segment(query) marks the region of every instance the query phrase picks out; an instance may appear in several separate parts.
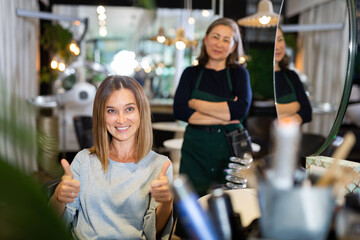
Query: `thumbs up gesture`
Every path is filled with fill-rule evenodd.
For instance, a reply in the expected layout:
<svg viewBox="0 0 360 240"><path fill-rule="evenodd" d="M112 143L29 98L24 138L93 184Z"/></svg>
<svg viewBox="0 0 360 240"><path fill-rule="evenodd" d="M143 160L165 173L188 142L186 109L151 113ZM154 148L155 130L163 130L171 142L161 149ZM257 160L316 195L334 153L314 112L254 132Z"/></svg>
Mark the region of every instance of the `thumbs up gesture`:
<svg viewBox="0 0 360 240"><path fill-rule="evenodd" d="M150 192L153 198L158 202L168 202L172 201L172 195L169 184L168 179L166 175L166 173L171 163L172 162L168 161L163 164L163 165L161 170L158 176L158 179L151 182L151 187Z"/></svg>
<svg viewBox="0 0 360 240"><path fill-rule="evenodd" d="M64 170L64 175L62 176L62 180L58 186L57 187L54 194L57 200L63 203L70 203L74 201L80 191L80 183L79 181L74 179L71 171L70 166L66 159L61 159L61 164Z"/></svg>

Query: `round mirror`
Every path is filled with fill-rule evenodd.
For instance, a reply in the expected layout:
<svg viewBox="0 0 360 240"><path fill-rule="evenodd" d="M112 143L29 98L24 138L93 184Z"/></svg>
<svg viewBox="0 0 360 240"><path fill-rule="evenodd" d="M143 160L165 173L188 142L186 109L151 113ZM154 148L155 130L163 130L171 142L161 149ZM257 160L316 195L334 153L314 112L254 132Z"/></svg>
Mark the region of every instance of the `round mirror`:
<svg viewBox="0 0 360 240"><path fill-rule="evenodd" d="M331 145L335 138L344 117L351 91L355 59L356 19L354 0L344 0L324 1L316 0L311 3L294 0L283 0L280 12L281 17L278 26L275 44L274 61L274 82L276 109L279 118L286 116L293 115L302 123L303 142L302 157L321 154Z"/></svg>

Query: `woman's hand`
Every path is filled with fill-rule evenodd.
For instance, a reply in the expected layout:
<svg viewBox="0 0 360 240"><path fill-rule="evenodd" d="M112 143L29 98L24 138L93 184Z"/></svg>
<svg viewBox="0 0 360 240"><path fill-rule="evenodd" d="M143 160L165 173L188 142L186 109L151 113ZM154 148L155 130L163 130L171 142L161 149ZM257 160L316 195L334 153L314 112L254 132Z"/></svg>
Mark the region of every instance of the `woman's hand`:
<svg viewBox="0 0 360 240"><path fill-rule="evenodd" d="M50 205L60 217L62 216L65 210L65 204L68 203L74 202L74 200L78 195L80 191L80 183L79 181L74 179L71 171L70 166L66 159L62 159L61 164L64 170L64 174L62 178L62 180L56 188L54 193L50 200Z"/></svg>
<svg viewBox="0 0 360 240"><path fill-rule="evenodd" d="M170 189L169 182L166 173L171 163L172 162L168 161L163 164L161 171L158 176L158 179L151 182L151 187L150 191L152 196L159 204L156 210L156 229L157 235L161 233L171 215L173 203L173 195Z"/></svg>
<svg viewBox="0 0 360 240"><path fill-rule="evenodd" d="M290 116L295 114L300 110L300 106L299 102L296 101L292 102L283 104L277 103L276 105L276 109L279 117L283 117Z"/></svg>
<svg viewBox="0 0 360 240"><path fill-rule="evenodd" d="M230 121L231 115L230 117L230 112L227 101L219 102L213 102L197 99L190 99L188 102L188 106L193 109L197 112L219 119L223 121Z"/></svg>
<svg viewBox="0 0 360 240"><path fill-rule="evenodd" d="M196 104L198 101L202 101L203 100L194 99L190 99L188 102L188 106L193 109L196 110L198 110L196 108Z"/></svg>
<svg viewBox="0 0 360 240"><path fill-rule="evenodd" d="M61 159L61 164L64 170L64 175L62 176L62 180L55 190L54 196L59 202L64 203L70 203L74 201L80 191L80 183L79 181L74 179L73 176L72 172L71 172L69 163L65 159Z"/></svg>
<svg viewBox="0 0 360 240"><path fill-rule="evenodd" d="M173 198L166 173L171 163L172 162L168 161L163 164L163 165L161 170L158 176L158 179L151 182L151 187L150 191L152 196L156 201L160 203L165 202L171 202Z"/></svg>
<svg viewBox="0 0 360 240"><path fill-rule="evenodd" d="M300 110L300 106L299 102L295 101L294 102L283 104L276 103L276 108L279 120L290 116L295 118L300 124L302 123L302 119L300 115L296 113Z"/></svg>

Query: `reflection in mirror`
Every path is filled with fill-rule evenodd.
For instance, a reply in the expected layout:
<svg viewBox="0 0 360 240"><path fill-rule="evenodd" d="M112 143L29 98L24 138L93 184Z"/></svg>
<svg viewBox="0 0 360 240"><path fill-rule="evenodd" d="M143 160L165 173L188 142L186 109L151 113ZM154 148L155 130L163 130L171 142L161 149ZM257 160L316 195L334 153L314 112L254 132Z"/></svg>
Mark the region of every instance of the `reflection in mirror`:
<svg viewBox="0 0 360 240"><path fill-rule="evenodd" d="M342 108L341 103L346 106L348 97L346 90L343 95L344 86L348 88L346 81L351 82L351 78L348 73L349 68L348 63L351 53L351 37L354 33L350 31L351 27L351 20L349 28L349 19L348 4L345 0L323 1L314 1L306 4L302 1L284 0L281 11L281 15L284 17L280 23L282 27L284 39L287 44L286 51L290 58L289 68L294 71L301 81L310 101L312 108L312 121L302 125L303 134L313 136L318 136L323 138L322 142L314 149L305 152L303 156L322 153L332 141L328 141L327 138L331 132L333 138L337 132L333 126L339 112ZM275 96L278 107L281 105L279 96ZM275 79L275 89L278 89L277 82ZM277 108L279 115L283 112ZM339 117L341 123L343 115ZM295 108L292 111L298 113ZM286 10L283 6L286 5Z"/></svg>
<svg viewBox="0 0 360 240"><path fill-rule="evenodd" d="M277 29L274 60L275 81L275 85L276 107L279 119L290 116L295 118L301 124L306 123L311 121L312 117L312 109L308 97L305 92L303 85L298 75L295 71L289 69L289 58L285 51L286 45L282 30L279 25Z"/></svg>

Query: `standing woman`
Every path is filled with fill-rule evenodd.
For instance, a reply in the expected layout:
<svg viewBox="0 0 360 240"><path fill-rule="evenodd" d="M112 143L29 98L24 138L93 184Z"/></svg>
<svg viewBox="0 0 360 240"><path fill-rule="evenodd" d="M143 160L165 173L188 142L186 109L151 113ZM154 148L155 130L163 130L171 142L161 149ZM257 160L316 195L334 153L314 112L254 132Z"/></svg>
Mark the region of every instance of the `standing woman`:
<svg viewBox="0 0 360 240"><path fill-rule="evenodd" d="M188 122L181 151L180 173L187 175L196 191L200 196L205 195L211 185L225 183L225 176L224 171L229 162L230 152L227 142L225 133L241 126L241 122L247 114L251 103L252 95L248 73L247 69L238 62L240 56L244 55L242 42L238 26L235 21L227 18L220 18L213 22L208 28L204 37L200 55L198 59L199 65L186 68L182 74L174 99L174 115L176 119Z"/></svg>
<svg viewBox="0 0 360 240"><path fill-rule="evenodd" d="M93 128L94 144L92 148L83 150L78 153L70 166L65 159L61 161L65 174L51 199L50 204L59 214L70 228L75 239L168 239L172 226L172 210L173 198L169 186L172 181L172 167L168 158L151 151L152 143L152 133L150 107L143 89L135 79L123 76L108 76L100 85L96 93L93 110Z"/></svg>
<svg viewBox="0 0 360 240"><path fill-rule="evenodd" d="M283 35L282 31L278 26L276 35L275 58L275 64L274 68L275 72L275 87L276 107L279 119L286 117L291 116L298 120L300 124L312 121L312 110L311 105L307 96L304 89L303 85L298 76L297 73L289 69L289 58L286 54L285 50L286 48L286 44Z"/></svg>

